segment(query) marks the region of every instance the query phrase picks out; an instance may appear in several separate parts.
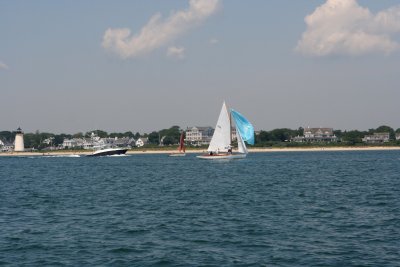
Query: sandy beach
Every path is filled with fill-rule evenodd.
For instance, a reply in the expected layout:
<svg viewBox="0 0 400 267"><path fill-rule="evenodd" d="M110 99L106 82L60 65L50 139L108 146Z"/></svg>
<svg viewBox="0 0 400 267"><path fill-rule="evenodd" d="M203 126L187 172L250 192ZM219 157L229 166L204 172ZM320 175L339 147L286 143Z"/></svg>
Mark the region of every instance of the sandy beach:
<svg viewBox="0 0 400 267"><path fill-rule="evenodd" d="M390 146L392 147L380 146L371 146L369 147L320 147L298 148L253 148L249 149L249 153L257 153L280 152L318 152L341 151L368 151L391 150L400 150L400 147ZM74 152L70 151L52 151L50 152L1 152L0 156L75 156L83 156L88 155L92 153L91 151L78 151ZM126 153L129 155L142 154L165 154L176 153L176 150L166 150L144 149L142 150L130 150ZM194 150L187 150L186 153L204 153L207 151L205 150L192 149Z"/></svg>

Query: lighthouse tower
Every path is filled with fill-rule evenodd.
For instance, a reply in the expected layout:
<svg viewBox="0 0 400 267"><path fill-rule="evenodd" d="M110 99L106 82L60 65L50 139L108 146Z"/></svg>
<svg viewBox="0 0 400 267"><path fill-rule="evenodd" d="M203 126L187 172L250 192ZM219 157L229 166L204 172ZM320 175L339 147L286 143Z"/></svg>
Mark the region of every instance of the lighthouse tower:
<svg viewBox="0 0 400 267"><path fill-rule="evenodd" d="M24 142L23 133L21 129L22 128L18 128L16 132L14 147L14 151L19 152L23 152L24 150Z"/></svg>

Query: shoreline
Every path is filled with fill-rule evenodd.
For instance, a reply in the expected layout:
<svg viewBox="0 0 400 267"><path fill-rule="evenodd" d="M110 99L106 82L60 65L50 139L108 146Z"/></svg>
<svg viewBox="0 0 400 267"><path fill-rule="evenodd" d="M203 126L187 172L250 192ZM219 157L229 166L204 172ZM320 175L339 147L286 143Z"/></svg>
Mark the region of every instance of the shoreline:
<svg viewBox="0 0 400 267"><path fill-rule="evenodd" d="M394 146L387 147L385 146L375 146L359 147L356 146L352 147L319 147L297 148L255 148L249 149L249 152L256 152L254 153L261 152L307 152L328 151L326 152L333 151L381 151L396 150L400 150L400 147Z"/></svg>
<svg viewBox="0 0 400 267"><path fill-rule="evenodd" d="M257 153L290 152L322 152L345 151L377 151L400 150L400 147L394 146L387 147L383 146L370 146L366 147L320 147L298 148L250 148L249 151L251 153ZM0 157L3 156L83 156L88 155L92 153L91 151L78 151L74 152L70 151L51 151L49 152L0 152ZM147 150L145 149L143 150L131 150L126 153L127 155L148 154L167 154L176 153L176 150L163 150L151 149ZM187 150L186 153L189 154L197 154L206 153L206 149L202 150Z"/></svg>

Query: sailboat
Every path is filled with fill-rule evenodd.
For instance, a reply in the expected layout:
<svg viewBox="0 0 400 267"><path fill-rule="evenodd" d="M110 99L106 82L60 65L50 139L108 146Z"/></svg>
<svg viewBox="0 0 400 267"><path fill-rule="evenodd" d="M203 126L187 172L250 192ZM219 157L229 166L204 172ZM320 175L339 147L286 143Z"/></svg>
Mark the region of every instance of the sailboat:
<svg viewBox="0 0 400 267"><path fill-rule="evenodd" d="M249 144L254 144L254 128L250 122L240 113L232 109L229 112L224 101L222 107L215 130L206 154L196 156L201 159L238 159L246 157L248 152L245 141ZM238 152L232 152L232 121L235 125L238 147Z"/></svg>
<svg viewBox="0 0 400 267"><path fill-rule="evenodd" d="M184 133L183 130L180 136L180 140L178 150L178 152L174 153L172 153L168 156L184 156L186 155L185 151L184 138Z"/></svg>

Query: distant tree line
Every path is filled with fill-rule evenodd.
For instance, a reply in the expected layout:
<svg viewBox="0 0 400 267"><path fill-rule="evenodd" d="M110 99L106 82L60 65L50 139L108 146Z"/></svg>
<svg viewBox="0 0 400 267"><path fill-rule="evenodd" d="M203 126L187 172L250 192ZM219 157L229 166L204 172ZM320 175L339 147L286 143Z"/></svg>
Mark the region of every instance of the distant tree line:
<svg viewBox="0 0 400 267"><path fill-rule="evenodd" d="M142 134L138 132L134 133L130 131L121 133L115 132L109 133L102 130L95 130L84 133L80 132L73 134L56 134L44 132L24 133L24 139L25 147L29 148L42 149L50 145L43 142L50 137L52 146L57 146L62 144L64 139L79 138L90 138L92 133L102 138L119 138L128 137L136 140L140 137L147 137L150 145L158 145L161 143L164 145L174 145L178 143L182 129L178 126L173 126L169 128ZM269 131L261 130L256 136L256 141L255 145L260 147L283 146L306 146L311 144L301 144L290 142L293 137L304 135L304 129L300 126L298 129L280 128ZM400 132L400 128L396 130L388 126L380 126L380 127L366 131L353 130L349 131L335 130L334 134L338 137L339 141L336 145L362 145L362 138L366 135L370 135L376 133L386 132L390 134L391 145L400 145L400 142L395 141L396 134ZM15 132L11 131L0 131L0 140L10 143L14 142Z"/></svg>
<svg viewBox="0 0 400 267"><path fill-rule="evenodd" d="M260 131L258 135L256 135L256 146L309 146L310 144L289 143L293 137L300 136L304 135L304 129L301 127L296 130L286 128L276 129L269 131ZM339 141L336 145L347 145L351 146L356 145L363 145L362 138L367 135L371 135L375 133L380 133L384 132L389 133L391 142L389 143L392 145L400 145L395 139L396 134L400 132L400 127L396 130L388 126L381 126L375 129L369 129L368 131L350 130L351 131L334 130L334 134L335 134ZM329 145L335 145L334 143Z"/></svg>
<svg viewBox="0 0 400 267"><path fill-rule="evenodd" d="M171 128L167 129L163 129L159 131L154 131L147 135L143 135L148 137L150 145L151 144L158 144L162 143L164 145L171 145L176 144L179 142L179 138L181 133L181 130L179 126L172 126Z"/></svg>
<svg viewBox="0 0 400 267"><path fill-rule="evenodd" d="M287 128L282 128L276 129L269 131L263 131L265 130L260 131L258 135L256 135L256 145L267 146L269 146L278 143L285 142L289 142L292 137L299 136L303 135L304 131L305 130L301 127L296 130L294 130Z"/></svg>

